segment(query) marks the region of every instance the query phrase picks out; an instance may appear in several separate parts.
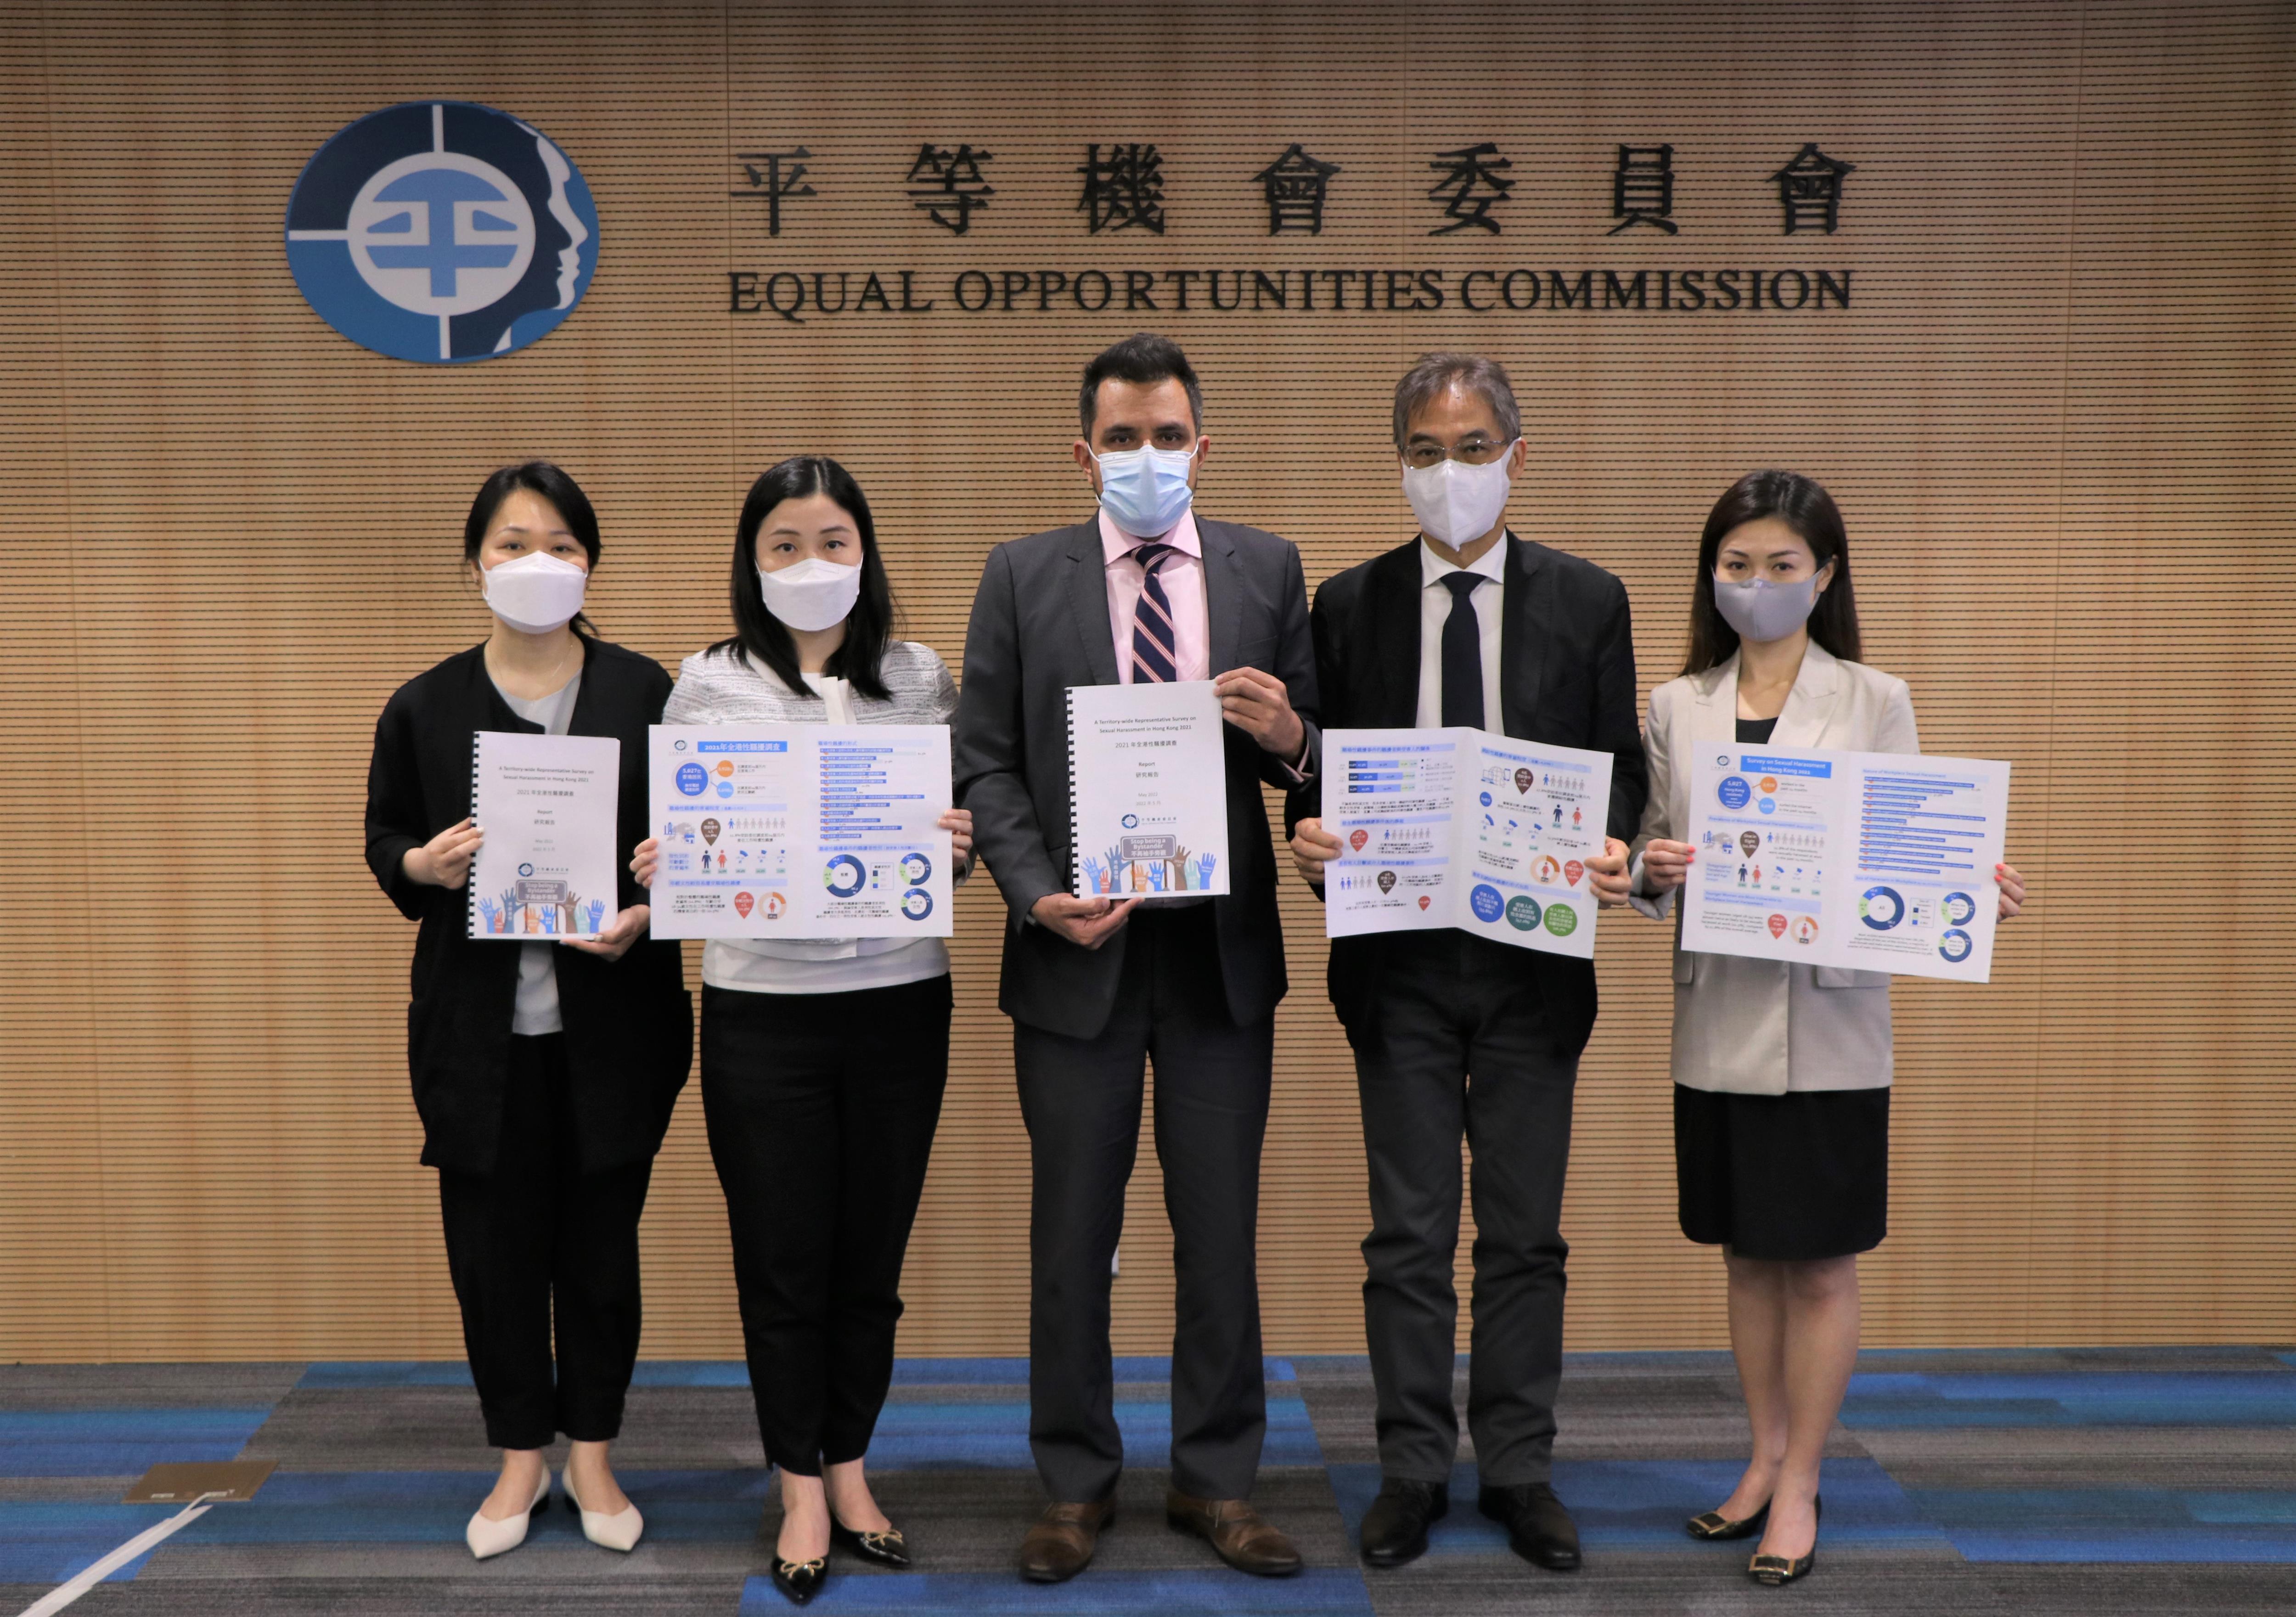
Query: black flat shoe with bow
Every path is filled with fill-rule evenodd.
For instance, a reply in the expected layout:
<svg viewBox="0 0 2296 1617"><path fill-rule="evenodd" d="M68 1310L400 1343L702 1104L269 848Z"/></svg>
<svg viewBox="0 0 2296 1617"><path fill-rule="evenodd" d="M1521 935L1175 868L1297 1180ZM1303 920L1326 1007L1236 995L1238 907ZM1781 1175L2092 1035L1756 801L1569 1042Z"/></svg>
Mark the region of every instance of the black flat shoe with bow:
<svg viewBox="0 0 2296 1617"><path fill-rule="evenodd" d="M787 1562L775 1558L772 1570L772 1580L775 1588L792 1603L800 1605L808 1603L820 1591L826 1580L827 1563L824 1557L797 1563Z"/></svg>
<svg viewBox="0 0 2296 1617"><path fill-rule="evenodd" d="M890 1528L878 1531L860 1531L848 1528L832 1519L831 1531L832 1542L845 1548L865 1561L891 1568L908 1570L913 1564L900 1530Z"/></svg>

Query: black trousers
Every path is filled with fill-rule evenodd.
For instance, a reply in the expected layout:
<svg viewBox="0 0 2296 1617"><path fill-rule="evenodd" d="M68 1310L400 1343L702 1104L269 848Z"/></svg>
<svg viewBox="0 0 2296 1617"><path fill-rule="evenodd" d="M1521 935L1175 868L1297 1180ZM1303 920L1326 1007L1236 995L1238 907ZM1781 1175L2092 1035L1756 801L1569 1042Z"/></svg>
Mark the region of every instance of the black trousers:
<svg viewBox="0 0 2296 1617"><path fill-rule="evenodd" d="M1274 1019L1238 1027L1228 1013L1210 905L1134 913L1118 996L1108 1024L1096 1038L1078 1040L1016 1022L1013 1050L1020 1096L1032 1150L1030 1388L1032 1452L1053 1498L1078 1503L1107 1498L1122 1471L1122 1443L1113 1412L1111 1323L1111 1260L1120 1235L1125 1193L1136 1158L1146 1059L1155 1062L1154 1136L1173 1237L1177 1289L1171 1391L1173 1486L1201 1498L1241 1498L1250 1494L1267 1420L1255 1254L1259 1159L1268 1108Z"/></svg>
<svg viewBox="0 0 2296 1617"><path fill-rule="evenodd" d="M544 1449L561 1432L576 1441L608 1441L617 1436L640 1340L642 1317L638 1229L652 1172L652 1161L593 1173L579 1172L562 1034L512 1038L498 1156L491 1174L440 1170L440 1202L450 1272L463 1317L466 1350L491 1446L516 1449Z"/></svg>
<svg viewBox="0 0 2296 1617"><path fill-rule="evenodd" d="M710 1152L726 1196L749 1374L767 1460L800 1476L865 1456L891 1381L897 1323L904 1309L898 1288L947 1084L952 981L944 975L914 983L832 994L757 993L704 987L701 1042L702 1093Z"/></svg>
<svg viewBox="0 0 2296 1617"><path fill-rule="evenodd" d="M1452 930L1395 938L1381 988L1375 1033L1356 1053L1373 1218L1364 1293L1381 1464L1389 1477L1447 1481L1457 1454L1457 1424L1452 1397L1457 1302L1453 1273L1462 1211L1461 1134L1472 1147L1474 1243L1468 1421L1484 1483L1508 1486L1549 1480L1561 1361L1567 1247L1559 1231L1578 1048L1560 1044L1524 953Z"/></svg>

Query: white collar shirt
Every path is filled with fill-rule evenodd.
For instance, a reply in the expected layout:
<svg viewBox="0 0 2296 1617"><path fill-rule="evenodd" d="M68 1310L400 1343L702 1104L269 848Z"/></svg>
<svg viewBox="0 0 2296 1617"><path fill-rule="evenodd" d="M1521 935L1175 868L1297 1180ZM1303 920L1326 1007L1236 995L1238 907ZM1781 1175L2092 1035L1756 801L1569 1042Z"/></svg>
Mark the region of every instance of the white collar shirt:
<svg viewBox="0 0 2296 1617"><path fill-rule="evenodd" d="M1502 538L1465 570L1440 559L1423 538L1419 548L1421 566L1420 668L1415 723L1418 727L1440 727L1442 721L1441 639L1455 598L1443 579L1462 570L1481 579L1468 596L1478 622L1482 677L1484 730L1504 733L1500 693L1500 655L1507 535Z"/></svg>

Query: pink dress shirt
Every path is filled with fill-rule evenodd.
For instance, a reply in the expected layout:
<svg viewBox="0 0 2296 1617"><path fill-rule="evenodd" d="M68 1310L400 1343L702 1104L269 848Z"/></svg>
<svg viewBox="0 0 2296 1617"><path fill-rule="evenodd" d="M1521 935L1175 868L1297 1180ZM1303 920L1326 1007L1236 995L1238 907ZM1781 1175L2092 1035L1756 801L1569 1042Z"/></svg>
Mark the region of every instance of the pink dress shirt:
<svg viewBox="0 0 2296 1617"><path fill-rule="evenodd" d="M1172 530L1152 542L1122 533L1103 509L1097 517L1103 546L1104 576L1119 683L1133 684L1135 673L1131 654L1135 614L1144 586L1144 570L1134 552L1144 542L1168 545L1180 554L1165 560L1159 573L1173 618L1176 641L1174 664L1179 681L1210 679L1208 616L1201 542L1192 513L1184 514Z"/></svg>

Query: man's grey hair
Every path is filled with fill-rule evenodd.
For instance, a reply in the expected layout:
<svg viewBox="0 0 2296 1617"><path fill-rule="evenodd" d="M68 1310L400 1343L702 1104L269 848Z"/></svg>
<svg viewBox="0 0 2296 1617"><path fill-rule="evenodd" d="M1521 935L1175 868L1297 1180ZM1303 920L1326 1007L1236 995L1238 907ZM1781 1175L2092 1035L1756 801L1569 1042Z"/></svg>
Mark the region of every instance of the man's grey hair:
<svg viewBox="0 0 2296 1617"><path fill-rule="evenodd" d="M1521 436L1521 416L1506 371L1498 362L1480 356L1432 352L1421 357L1398 383L1394 398L1393 431L1397 448L1404 447L1411 418L1454 386L1464 387L1480 396L1492 410L1504 438L1510 442Z"/></svg>

